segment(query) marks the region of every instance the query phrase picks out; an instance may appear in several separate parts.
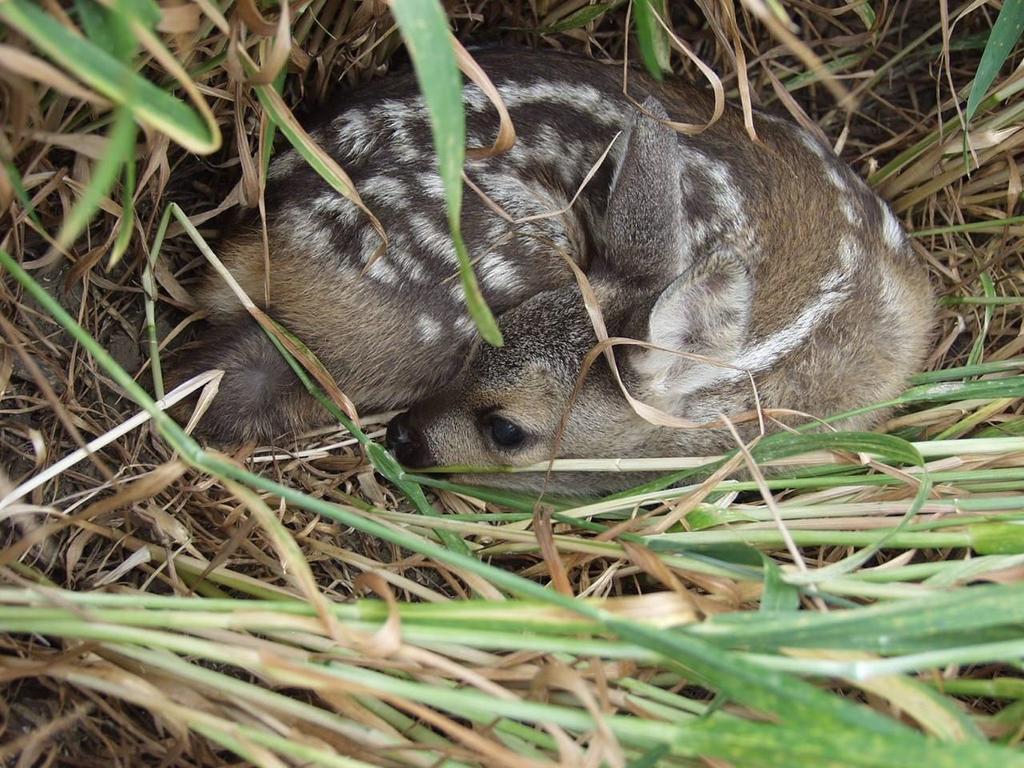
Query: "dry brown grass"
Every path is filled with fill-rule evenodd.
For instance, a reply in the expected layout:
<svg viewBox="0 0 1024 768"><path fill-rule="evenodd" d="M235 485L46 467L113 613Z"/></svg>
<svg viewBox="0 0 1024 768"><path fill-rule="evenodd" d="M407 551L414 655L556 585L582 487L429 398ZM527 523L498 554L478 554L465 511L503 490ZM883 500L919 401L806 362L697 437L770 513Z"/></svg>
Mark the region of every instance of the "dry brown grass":
<svg viewBox="0 0 1024 768"><path fill-rule="evenodd" d="M960 232L959 225L1020 215L1024 133L1015 96L975 118L978 168L964 169L955 96L971 83L995 9L948 8L948 40L943 32L945 2L876 3L877 20L869 30L853 7L786 2L794 36L835 75L828 85L750 14L756 4L726 2L675 7L672 28L717 73L734 101L747 83L754 102L819 128L859 173L874 180L910 231L936 230L917 239L943 297L1024 295L1023 224ZM151 132L138 147L134 229L123 258L112 269L104 266L124 220L119 188L66 252L51 246L104 149L109 109L66 94L39 58L0 65L0 155L22 178L39 223L24 210L9 176L0 186L0 247L13 255L143 386L151 387L141 277L161 214L170 202L179 203L212 241L221 220L209 215L258 200L257 167L238 158L257 154L262 113L228 43L236 41L260 61L270 55L249 1L230 10L231 38L212 24L201 3L167 2L162 37L199 86L225 138L219 152L201 158ZM148 426L136 429L46 483L0 515L0 579L9 587L224 597L295 595L297 588L277 541L246 502L224 484L179 462L165 441ZM2 758L21 765L226 765L237 758L196 728L186 738L180 706L246 725L266 724L272 710L130 657L88 638L58 640L25 631L0 636ZM5 276L0 290L0 495L137 412L138 407L17 283ZM592 596L650 595L667 603L636 604L641 614L684 617L756 609L762 592L759 581L655 555L629 542L603 548L585 526L506 523L496 516L448 518L480 557L545 584L554 572L550 552L557 552L572 592ZM501 593L475 576L265 495L271 513L294 537L324 599L343 603L371 589L405 603ZM294 15L285 101L301 116L328 98L405 66L399 39L384 3L314 0ZM561 674L553 654L457 648L450 643L412 643L388 658L352 642L366 668L407 670L417 680L450 679L487 691L473 673L519 697L543 688L555 703L597 695L606 712L642 709L615 680L638 663L607 661ZM309 437L284 452L259 451L258 472L315 498L348 505L426 539L431 529L372 471L353 442L338 431ZM446 4L460 40L565 48L601 58L623 55L625 7L610 11L588 27L545 36L533 32L565 18L585 2L469 2ZM439 753L470 764L514 762L514 746L396 696L386 700L421 725L402 732L422 746L434 732L455 747L379 753L358 735L296 726L305 737L374 764L433 764ZM947 305L931 369L1018 358L1024 345L1019 303ZM787 491L780 499L822 508L791 527L859 532L896 524L917 486L897 484ZM913 439L1021 434L1020 399L1007 397L933 404L888 425ZM156 330L164 351L181 346L198 325L190 293L202 262L190 240L173 224L157 268ZM954 498L1000 499L1020 494L1024 479L983 473L1024 467L1024 451L934 457L932 471L966 474L938 480L921 521L956 513L943 503ZM328 634L279 616L280 626L196 629L205 640L279 651L289 632L304 633L297 646L326 655ZM319 690L297 678L290 692L278 677L266 686L375 725L369 704L344 688ZM952 543L919 549L909 544L865 564L925 565L921 579L969 556ZM991 717L1003 700L966 689L962 707L992 737L1013 735L1021 716ZM844 583L857 602L933 590L911 577L874 594L871 580ZM804 564L817 568L851 554L854 542L799 542ZM432 497L445 512L468 515L509 509L441 489ZM732 509L754 521L747 530L775 529L761 501L742 498ZM894 159L938 130L942 146L887 172ZM952 678L979 681L1009 674L1003 665L959 668ZM984 573L987 580L1019 584L1024 566L1014 560ZM0 42L35 57L32 46L8 28ZM650 512L655 521L690 509L675 500ZM677 55L672 62L682 77L700 77L694 65ZM148 58L143 70L153 81L165 81L164 67ZM879 710L895 705L886 693L865 694ZM765 544L780 565L790 562L784 545ZM837 105L837 85L852 99L849 111ZM42 3L54 16L73 23L53 1ZM464 677L431 656L464 665ZM623 755L613 738L603 754ZM301 451L334 444L328 455ZM639 671L636 679L657 683L657 676Z"/></svg>

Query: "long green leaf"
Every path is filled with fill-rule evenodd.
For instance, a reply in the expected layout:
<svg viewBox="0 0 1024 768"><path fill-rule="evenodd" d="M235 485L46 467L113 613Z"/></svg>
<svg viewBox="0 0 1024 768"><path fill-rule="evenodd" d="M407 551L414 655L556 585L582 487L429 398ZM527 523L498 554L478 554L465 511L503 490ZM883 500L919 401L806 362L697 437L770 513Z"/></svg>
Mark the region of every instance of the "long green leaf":
<svg viewBox="0 0 1024 768"><path fill-rule="evenodd" d="M113 102L127 107L139 122L165 134L186 149L201 154L207 154L220 147L220 133L215 123L208 123L189 106L148 80L92 42L74 34L35 4L22 0L4 0L0 5L0 20L16 29L55 62Z"/></svg>
<svg viewBox="0 0 1024 768"><path fill-rule="evenodd" d="M135 223L136 217L134 200L137 180L137 170L134 158L130 153L124 163L123 169L122 206L122 215L118 223L118 233L108 261L108 269L119 262L129 246ZM134 135L132 143L134 146Z"/></svg>
<svg viewBox="0 0 1024 768"><path fill-rule="evenodd" d="M620 5L625 0L617 0L613 2L605 2L584 6L551 25L537 29L536 32L540 34L553 34L583 27Z"/></svg>
<svg viewBox="0 0 1024 768"><path fill-rule="evenodd" d="M981 364L985 346L988 339L989 329L993 314L993 305L989 303L984 305L982 325L969 353L967 362L968 366ZM996 297L994 281L986 271L979 274L979 280L985 297L991 299Z"/></svg>
<svg viewBox="0 0 1024 768"><path fill-rule="evenodd" d="M495 346L503 345L501 333L480 289L462 236L460 223L463 187L462 175L465 152L465 117L463 108L461 79L450 40L447 18L438 0L391 0L391 8L413 63L419 85L429 111L439 171L445 189L450 230L459 265L459 271L468 309L485 341Z"/></svg>
<svg viewBox="0 0 1024 768"><path fill-rule="evenodd" d="M102 49L117 55L119 46L118 33L113 27L110 10L99 4L98 0L75 0L75 7L81 25L88 39ZM125 58L118 55L118 58Z"/></svg>
<svg viewBox="0 0 1024 768"><path fill-rule="evenodd" d="M780 567L769 557L762 554L762 559L764 571L764 588L759 608L760 612L767 613L776 613L794 611L799 610L799 590L785 581Z"/></svg>
<svg viewBox="0 0 1024 768"><path fill-rule="evenodd" d="M38 228L42 229L42 224L25 187L21 174L15 164L7 157L0 156L0 161L14 192L16 198L21 205L27 216Z"/></svg>
<svg viewBox="0 0 1024 768"><path fill-rule="evenodd" d="M965 366L949 368L915 374L910 379L910 384L917 385L946 381L950 381L993 373L1011 371L1019 371L1024 368L1024 360L1018 357L1000 361L991 361L972 366Z"/></svg>
<svg viewBox="0 0 1024 768"><path fill-rule="evenodd" d="M665 20L666 5L664 0L635 0L634 9L636 35L643 61L648 71L658 80L663 80L663 73L669 69L669 49L667 33L657 19L656 14Z"/></svg>
<svg viewBox="0 0 1024 768"><path fill-rule="evenodd" d="M136 127L129 108L123 106L117 108L114 123L107 137L107 150L94 168L92 175L80 198L64 222L58 235L57 242L64 247L70 245L86 227L99 207L102 199L110 190L126 162L131 162L135 146ZM121 224L131 226L126 219Z"/></svg>
<svg viewBox="0 0 1024 768"><path fill-rule="evenodd" d="M991 643L1024 624L1024 583L979 585L968 590L944 590L920 597L833 612L793 611L721 613L674 630L692 634L725 649L756 651L761 655L792 647L839 649L891 654L893 645L914 640L925 643L957 634L968 644ZM88 606L90 618L99 622L158 628L173 626L180 631L218 626L257 631L281 626L281 620L274 615L307 617L316 615L310 604L277 598L206 599L197 604L182 596L88 592L65 592L60 606L52 606L44 595L0 587L0 621L6 630L8 622L59 621L82 615L70 606ZM495 601L468 599L442 603L401 603L395 608L411 641L456 641L461 633L468 645L494 649L518 649L526 634L562 637L583 643L582 637L600 637L602 624L548 608L544 603L532 600ZM363 598L352 602L331 604L331 612L340 622L376 625L387 619L391 608L383 600ZM596 641L581 652L623 654L628 646L618 641L603 641L599 649ZM538 639L530 648L555 648ZM210 617L223 615L220 625ZM651 658L642 653L632 658Z"/></svg>
<svg viewBox="0 0 1024 768"><path fill-rule="evenodd" d="M840 450L870 454L898 464L922 465L923 460L919 452L910 442L894 436L872 433L844 432L807 434L799 433L780 432L769 435L758 443L751 451L753 457L759 462L781 459L818 450ZM665 489L689 477L710 472L728 460L733 452L724 458L700 467L671 473L621 492L610 495L609 499L621 498ZM951 384L938 384L931 387L956 387ZM996 382L979 382L985 384Z"/></svg>
<svg viewBox="0 0 1024 768"><path fill-rule="evenodd" d="M1024 31L1024 0L1005 0L990 34L972 85L964 115L965 122L969 123L992 83Z"/></svg>
<svg viewBox="0 0 1024 768"><path fill-rule="evenodd" d="M994 399L1008 397L1024 397L1024 376L965 382L944 382L914 387L906 391L900 399L900 403L933 402L947 402L970 399Z"/></svg>
<svg viewBox="0 0 1024 768"><path fill-rule="evenodd" d="M779 459L819 450L841 450L874 455L895 463L919 466L924 462L918 450L910 443L895 436L865 432L833 432L810 434L779 432L768 436L753 448L752 453L759 461Z"/></svg>
<svg viewBox="0 0 1024 768"><path fill-rule="evenodd" d="M997 627L1013 627L1024 623L1024 583L1007 585L987 585L941 593L917 599L869 606L850 611L823 613L802 612L793 614L753 612L717 615L688 630L707 639L715 639L731 647L769 652L785 647L835 648L885 653L893 644L911 639L923 640L963 630L981 638L986 630Z"/></svg>

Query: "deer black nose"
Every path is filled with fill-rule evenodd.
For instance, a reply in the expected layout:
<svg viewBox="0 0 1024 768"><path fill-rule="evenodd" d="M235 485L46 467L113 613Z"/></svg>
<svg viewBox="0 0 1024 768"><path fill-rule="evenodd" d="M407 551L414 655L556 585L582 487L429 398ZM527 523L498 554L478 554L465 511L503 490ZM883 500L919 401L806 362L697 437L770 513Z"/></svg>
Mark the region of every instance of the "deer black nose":
<svg viewBox="0 0 1024 768"><path fill-rule="evenodd" d="M429 451L426 446L422 433L413 425L408 412L399 415L392 419L388 426L386 437L386 444L401 464L411 468L419 468L433 465L433 461Z"/></svg>

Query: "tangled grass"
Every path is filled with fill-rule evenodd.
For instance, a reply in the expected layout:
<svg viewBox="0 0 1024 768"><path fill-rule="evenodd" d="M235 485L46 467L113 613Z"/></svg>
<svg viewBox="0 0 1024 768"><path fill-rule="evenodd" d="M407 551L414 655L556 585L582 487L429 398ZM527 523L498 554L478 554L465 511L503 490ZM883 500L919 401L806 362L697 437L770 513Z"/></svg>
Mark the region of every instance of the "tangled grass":
<svg viewBox="0 0 1024 768"><path fill-rule="evenodd" d="M1024 729L1024 467L1021 170L1024 72L1019 48L975 102L965 142L964 115L999 10L990 4L937 2L821 4L751 0L673 4L670 27L694 56L671 53L650 15L638 19L641 58L668 61L679 77L704 78L694 58L711 68L730 98L783 112L823 135L891 203L927 259L944 308L934 354L877 435L776 436L752 447L756 462L784 466L768 479L686 481L708 458L587 461L591 471L652 470L652 483L625 494L584 503L465 488L431 475L406 476L378 445L380 419L225 456L199 446L152 404L162 392L159 360L193 334L199 319L190 292L204 259L194 243L214 240L225 211L258 204L276 135L302 142L295 117L405 64L402 41L386 3L325 0L291 3L119 0L0 0L0 245L7 273L0 284L0 674L3 686L0 758L15 765L433 765L1021 766ZM627 3L468 1L446 4L459 40L565 48L603 59L625 55Z"/></svg>

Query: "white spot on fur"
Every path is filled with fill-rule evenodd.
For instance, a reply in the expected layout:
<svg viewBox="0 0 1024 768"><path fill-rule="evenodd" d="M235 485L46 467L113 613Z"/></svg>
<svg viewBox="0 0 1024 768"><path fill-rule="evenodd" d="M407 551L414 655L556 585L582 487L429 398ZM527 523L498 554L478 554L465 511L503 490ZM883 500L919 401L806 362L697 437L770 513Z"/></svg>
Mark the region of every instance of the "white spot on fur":
<svg viewBox="0 0 1024 768"><path fill-rule="evenodd" d="M421 340L428 343L440 340L443 329L442 323L435 317L426 314L422 314L417 317L416 324L418 333Z"/></svg>
<svg viewBox="0 0 1024 768"><path fill-rule="evenodd" d="M405 267L405 274L408 280L415 283L421 283L425 281L428 276L421 259L414 254L408 253L409 257L402 262Z"/></svg>
<svg viewBox="0 0 1024 768"><path fill-rule="evenodd" d="M394 208L401 209L407 207L408 189L404 182L393 176L380 175L369 178L358 185L359 192L365 197L376 198Z"/></svg>
<svg viewBox="0 0 1024 768"><path fill-rule="evenodd" d="M905 292L899 280L893 276L891 267L883 262L879 275L880 291L882 300L886 307L894 318L900 318L903 313L902 307L905 302Z"/></svg>
<svg viewBox="0 0 1024 768"><path fill-rule="evenodd" d="M878 200L882 215L883 221L883 236L886 244L893 250L902 250L906 244L906 236L899 222L887 204L883 200Z"/></svg>
<svg viewBox="0 0 1024 768"><path fill-rule="evenodd" d="M699 252L711 234L711 228L705 220L691 220L686 222L686 229L681 238L682 245L678 260L680 273L685 266L693 263L693 255Z"/></svg>
<svg viewBox="0 0 1024 768"><path fill-rule="evenodd" d="M519 287L520 279L515 264L501 254L492 252L479 262L477 270L486 287L499 295L507 295Z"/></svg>
<svg viewBox="0 0 1024 768"><path fill-rule="evenodd" d="M271 161L268 171L268 179L273 180L279 179L284 177L301 167L303 160L296 150L292 149L279 155Z"/></svg>
<svg viewBox="0 0 1024 768"><path fill-rule="evenodd" d="M840 241L839 252L840 259L843 269L844 282L852 277L858 267L862 255L862 251L859 247L859 242L853 237L849 235L844 235Z"/></svg>
<svg viewBox="0 0 1024 768"><path fill-rule="evenodd" d="M439 200L444 200L445 191L442 179L437 171L430 171L420 173L416 175L416 180L421 190L426 194Z"/></svg>
<svg viewBox="0 0 1024 768"><path fill-rule="evenodd" d="M738 186L733 182L730 171L725 163L718 161L712 161L706 165L705 171L716 188L715 198L718 205L722 210L734 223L737 228L742 228L747 220L744 212L744 202Z"/></svg>
<svg viewBox="0 0 1024 768"><path fill-rule="evenodd" d="M425 110L423 97L418 96L405 99L385 99L375 104L375 111L379 118L379 123L372 134L375 140L383 134L388 142L388 150L397 161L406 164L413 164L422 160L425 153L429 153L432 148L422 146L413 138L412 127L425 125Z"/></svg>
<svg viewBox="0 0 1024 768"><path fill-rule="evenodd" d="M457 275L447 282L449 294L456 306L463 307L465 306L465 295L461 281Z"/></svg>
<svg viewBox="0 0 1024 768"><path fill-rule="evenodd" d="M367 270L365 274L369 277L389 285L395 285L402 282L402 272L397 268L390 250L379 256ZM369 263L377 254L381 244L380 236L371 226L365 226L361 232L360 241L360 256L363 264Z"/></svg>
<svg viewBox="0 0 1024 768"><path fill-rule="evenodd" d="M470 335L475 332L476 327L474 322L470 316L463 314L456 319L454 326L456 331L459 335L466 336Z"/></svg>
<svg viewBox="0 0 1024 768"><path fill-rule="evenodd" d="M315 258L330 258L336 251L335 245L332 238L332 228L323 226L322 222L312 216L309 211L301 211L293 209L287 209L287 223L282 224L288 233L288 237L309 256Z"/></svg>
<svg viewBox="0 0 1024 768"><path fill-rule="evenodd" d="M817 299L804 309L790 325L774 333L750 346L737 357L735 364L746 371L754 372L763 370L772 366L780 359L804 344L811 335L825 319L832 315L836 309L848 297L848 290L841 288L845 283L843 272L835 271L825 277L820 286L822 290ZM742 371L731 371L727 373L728 379L738 379L746 374Z"/></svg>
<svg viewBox="0 0 1024 768"><path fill-rule="evenodd" d="M402 275L386 254L376 260L370 268L366 271L366 275L385 284L393 286L403 282Z"/></svg>
<svg viewBox="0 0 1024 768"><path fill-rule="evenodd" d="M474 180L490 199L500 207L509 216L514 219L536 214L541 212L538 206L531 201L532 195L531 191L527 188L525 180L520 176L509 173L496 171L478 173Z"/></svg>
<svg viewBox="0 0 1024 768"><path fill-rule="evenodd" d="M831 185L841 193L846 194L850 194L851 190L849 185L838 168L836 163L830 158L825 160L825 168L826 176Z"/></svg>
<svg viewBox="0 0 1024 768"><path fill-rule="evenodd" d="M424 109L424 101L422 96L415 96L404 99L384 99L374 105L379 114L383 115L388 126L398 126L409 122L413 119L422 117Z"/></svg>
<svg viewBox="0 0 1024 768"><path fill-rule="evenodd" d="M815 154L822 162L827 180L837 191L840 211L846 222L853 227L863 226L863 209L859 202L858 191L863 189L863 184L838 157L805 131L801 129L796 133L803 144Z"/></svg>
<svg viewBox="0 0 1024 768"><path fill-rule="evenodd" d="M485 235L488 249L497 249L511 241L515 234L507 221L496 215L488 218L486 222L486 230Z"/></svg>
<svg viewBox="0 0 1024 768"><path fill-rule="evenodd" d="M278 237L293 245L297 249L311 257L332 257L336 252L333 236L335 229L325 220L324 212L306 204L298 204L293 201L282 206L275 219L267 223ZM329 210L326 215L334 215Z"/></svg>
<svg viewBox="0 0 1024 768"><path fill-rule="evenodd" d="M432 251L442 246L434 245L438 240L449 240L449 234L446 226L442 226L437 222L423 213L413 213L407 220L409 233L413 242Z"/></svg>
<svg viewBox="0 0 1024 768"><path fill-rule="evenodd" d="M360 220L361 212L357 206L339 193L330 188L316 197L313 201L311 206L312 210L330 219L329 225L353 226ZM324 222L310 219L310 226L319 229L323 228Z"/></svg>
<svg viewBox="0 0 1024 768"><path fill-rule="evenodd" d="M503 83L497 87L509 109L526 104L546 103L563 105L586 113L591 120L608 125L623 125L626 121L626 114L623 107L605 96L592 86L573 83L543 81L524 85L510 82Z"/></svg>
<svg viewBox="0 0 1024 768"><path fill-rule="evenodd" d="M740 238L751 240L747 225L746 206L742 192L734 181L728 165L705 154L683 140L677 146L677 160L679 168L682 199L688 208L685 229L680 235L680 246L679 261L681 270L707 248L709 240L726 238L733 240ZM753 248L754 242L747 242L746 247Z"/></svg>
<svg viewBox="0 0 1024 768"><path fill-rule="evenodd" d="M467 111L485 111L490 105L490 101L480 88L473 83L467 83L463 89L463 98Z"/></svg>
<svg viewBox="0 0 1024 768"><path fill-rule="evenodd" d="M415 284L424 282L428 276L423 266L421 254L415 249L405 233L390 231L389 236L389 242L386 256L401 274L403 283Z"/></svg>
<svg viewBox="0 0 1024 768"><path fill-rule="evenodd" d="M795 133L802 144L821 159L826 162L835 156L834 153L824 147L818 139L802 128L798 128Z"/></svg>
<svg viewBox="0 0 1024 768"><path fill-rule="evenodd" d="M379 134L372 120L362 110L354 109L342 113L331 122L331 127L335 132L335 143L342 155L342 159L350 162L362 159L369 155L376 144Z"/></svg>
<svg viewBox="0 0 1024 768"><path fill-rule="evenodd" d="M494 202L512 219L517 220L549 214L562 210L567 206L568 200L562 192L538 180L501 172L482 172L475 175L474 180L488 196ZM534 232L539 231L552 245L563 248L570 246L566 233L566 216L543 216L518 227L517 232L529 231L520 227L527 227ZM540 246L534 238L523 238L524 247L536 250ZM504 224L504 220L495 213L493 219Z"/></svg>
<svg viewBox="0 0 1024 768"><path fill-rule="evenodd" d="M443 264L454 267L457 263L457 257L455 247L447 228L442 228L433 224L430 219L422 215L417 215L411 220L412 226L411 234L417 251L428 253L441 260Z"/></svg>
<svg viewBox="0 0 1024 768"><path fill-rule="evenodd" d="M527 153L530 163L547 164L557 169L561 181L569 188L575 188L584 178L573 178L573 171L583 165L585 148L582 142L566 137L549 124L542 124L536 130L536 134ZM592 160L597 160L598 154Z"/></svg>
<svg viewBox="0 0 1024 768"><path fill-rule="evenodd" d="M366 113L359 109L348 109L340 113L332 119L330 125L331 129L335 131L336 136L340 139L350 140L354 134L368 132L368 119Z"/></svg>
<svg viewBox="0 0 1024 768"><path fill-rule="evenodd" d="M840 210L847 223L855 227L860 226L861 222L861 218L859 213L852 202L849 195L841 195L839 199Z"/></svg>

